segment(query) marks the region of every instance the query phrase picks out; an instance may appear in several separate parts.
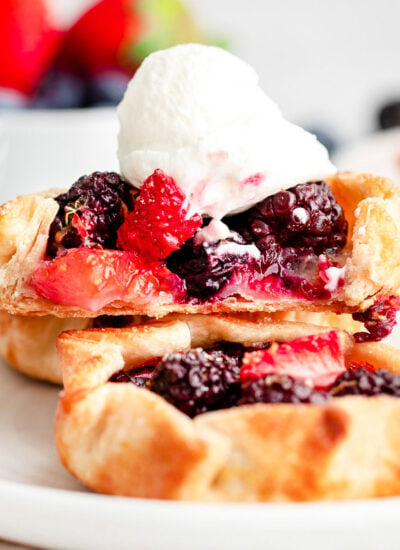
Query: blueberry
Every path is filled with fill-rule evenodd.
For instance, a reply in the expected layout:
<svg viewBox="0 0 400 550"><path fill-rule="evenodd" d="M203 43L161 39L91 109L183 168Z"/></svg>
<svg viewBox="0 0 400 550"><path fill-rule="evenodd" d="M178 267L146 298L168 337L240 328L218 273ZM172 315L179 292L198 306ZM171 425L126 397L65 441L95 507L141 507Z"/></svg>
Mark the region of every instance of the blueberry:
<svg viewBox="0 0 400 550"><path fill-rule="evenodd" d="M115 69L116 70L109 70L98 73L91 78L90 85L90 101L92 106L98 106L117 105L122 99L131 76L119 70Z"/></svg>
<svg viewBox="0 0 400 550"><path fill-rule="evenodd" d="M40 87L36 95L33 99L30 107L39 109L46 108L62 109L67 108L78 108L84 106L86 102L86 85L82 78L72 73L57 69L53 69L47 76Z"/></svg>

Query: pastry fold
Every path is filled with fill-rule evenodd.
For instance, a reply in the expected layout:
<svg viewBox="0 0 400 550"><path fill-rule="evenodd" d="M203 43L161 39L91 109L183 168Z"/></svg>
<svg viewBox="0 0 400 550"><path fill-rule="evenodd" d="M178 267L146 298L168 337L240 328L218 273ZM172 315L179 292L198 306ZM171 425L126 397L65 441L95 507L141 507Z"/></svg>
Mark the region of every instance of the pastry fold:
<svg viewBox="0 0 400 550"><path fill-rule="evenodd" d="M222 299L218 298L200 303L186 303L162 292L144 299L142 295L112 302L100 310L91 311L50 301L37 295L30 284L31 277L45 256L49 228L57 212L58 206L55 200L44 194L22 196L0 207L0 307L14 314L53 315L60 317L92 317L100 315L143 315L159 318L173 312L178 313L264 312L287 310L304 310L345 312L364 311L377 300L400 295L400 257L398 244L400 240L400 196L398 188L389 180L366 174L339 173L328 180L337 201L343 208L349 224L348 243L341 256L345 268L344 284L327 299L309 299L290 294L285 298L272 295L256 299L245 299L238 294ZM71 285L80 283L71 280Z"/></svg>
<svg viewBox="0 0 400 550"><path fill-rule="evenodd" d="M400 494L400 433L398 429L400 418L400 399L384 396L367 398L358 396L336 398L322 405L266 404L248 405L202 414L192 420L153 392L130 384L108 382L111 375L121 369L129 369L173 351L184 351L196 346L207 346L222 340L250 344L262 341L289 341L298 337L325 332L328 328L304 323L263 321L226 315L204 316L198 315L118 329L87 330L66 332L59 337L58 346L65 389L59 401L55 424L55 439L60 458L68 470L87 486L102 493L164 499L214 501L298 501L379 497ZM389 346L375 343L355 344L353 338L343 331L338 331L347 364L357 360L400 374L400 351Z"/></svg>

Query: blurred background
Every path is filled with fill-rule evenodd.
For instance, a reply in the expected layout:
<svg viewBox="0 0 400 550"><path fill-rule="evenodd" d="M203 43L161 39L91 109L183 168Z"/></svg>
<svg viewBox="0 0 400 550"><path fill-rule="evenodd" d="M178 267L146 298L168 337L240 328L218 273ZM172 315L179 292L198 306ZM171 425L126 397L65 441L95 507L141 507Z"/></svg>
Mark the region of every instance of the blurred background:
<svg viewBox="0 0 400 550"><path fill-rule="evenodd" d="M329 149L340 169L371 170L400 180L400 72L397 68L397 55L400 50L400 1L363 0L324 2L308 0L0 0L0 198L5 199L19 191L69 185L82 173L98 169L117 169L115 153L117 129L114 108L121 98L128 81L144 57L153 51L177 43L194 41L225 46L254 66L259 74L263 88L279 105L287 118L313 131Z"/></svg>

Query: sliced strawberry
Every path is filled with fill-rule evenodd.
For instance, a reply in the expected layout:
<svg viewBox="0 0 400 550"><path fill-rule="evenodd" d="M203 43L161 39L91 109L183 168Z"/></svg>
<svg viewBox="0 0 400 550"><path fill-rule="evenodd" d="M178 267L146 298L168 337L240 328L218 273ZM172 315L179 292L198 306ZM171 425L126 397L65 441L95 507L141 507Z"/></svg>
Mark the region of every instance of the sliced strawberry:
<svg viewBox="0 0 400 550"><path fill-rule="evenodd" d="M28 95L34 92L40 79L50 64L56 53L61 34L54 26L49 15L46 3L42 0L0 0L0 87L9 88Z"/></svg>
<svg viewBox="0 0 400 550"><path fill-rule="evenodd" d="M288 375L301 380L308 380L316 387L321 388L329 386L337 377L345 371L343 334L333 330L325 333L296 339L290 342L279 345L275 343L269 349L251 352L244 355L240 377L242 383L247 383L265 376L269 374Z"/></svg>
<svg viewBox="0 0 400 550"><path fill-rule="evenodd" d="M55 303L71 306L75 306L90 311L96 311L116 300L130 299L145 300L159 292L174 292L174 296L179 296L179 287L176 287L176 276L171 273L164 267L158 264L144 265L135 253L98 249L79 248L81 249L71 249L64 255L45 263L36 270L32 279L32 285L38 295Z"/></svg>
<svg viewBox="0 0 400 550"><path fill-rule="evenodd" d="M123 224L118 231L118 244L120 248L136 252L149 260L166 259L171 252L178 249L186 240L193 236L202 223L202 218L197 213L189 218L188 209L184 195L177 186L172 178L166 175L161 170L157 170L143 183L133 211L127 215Z"/></svg>

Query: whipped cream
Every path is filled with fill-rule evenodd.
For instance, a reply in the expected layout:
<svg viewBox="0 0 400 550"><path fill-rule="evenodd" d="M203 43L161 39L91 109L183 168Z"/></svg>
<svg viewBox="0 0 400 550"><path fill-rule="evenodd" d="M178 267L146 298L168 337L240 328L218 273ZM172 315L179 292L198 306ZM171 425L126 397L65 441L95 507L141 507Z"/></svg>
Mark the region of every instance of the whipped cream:
<svg viewBox="0 0 400 550"><path fill-rule="evenodd" d="M324 271L324 280L326 283L324 289L332 293L335 292L344 281L345 273L345 267L340 268L332 266Z"/></svg>
<svg viewBox="0 0 400 550"><path fill-rule="evenodd" d="M221 240L225 240L232 237L232 233L228 226L221 221L214 218L208 225L198 230L194 237L194 243L197 245L201 245L205 243L213 243L217 242Z"/></svg>
<svg viewBox="0 0 400 550"><path fill-rule="evenodd" d="M122 175L138 188L154 170L159 168L172 177L187 197L193 211L219 219L226 215L245 210L266 197L281 190L303 182L322 179L336 172L326 150L313 135L284 119L278 108L259 86L257 73L242 60L219 48L194 44L178 46L152 54L143 63L129 84L118 110L120 125L118 156Z"/></svg>

